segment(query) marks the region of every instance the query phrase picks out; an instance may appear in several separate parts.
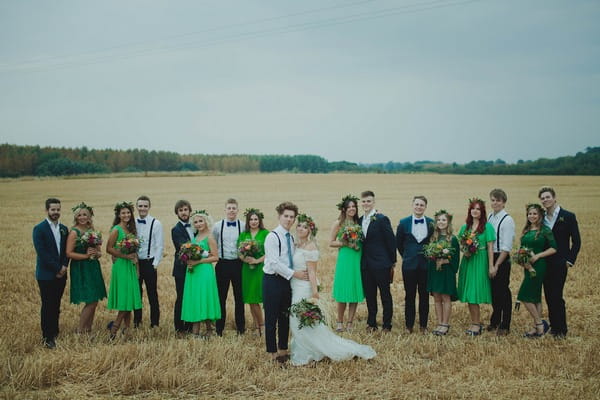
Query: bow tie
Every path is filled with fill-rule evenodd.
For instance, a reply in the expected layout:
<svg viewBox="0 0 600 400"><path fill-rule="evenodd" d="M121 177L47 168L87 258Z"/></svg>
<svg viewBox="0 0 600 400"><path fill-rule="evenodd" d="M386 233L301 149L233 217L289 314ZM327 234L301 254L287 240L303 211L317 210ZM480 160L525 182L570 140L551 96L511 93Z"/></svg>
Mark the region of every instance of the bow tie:
<svg viewBox="0 0 600 400"><path fill-rule="evenodd" d="M144 219L137 219L137 222L141 224L146 224L146 220Z"/></svg>
<svg viewBox="0 0 600 400"><path fill-rule="evenodd" d="M235 227L236 225L236 221L231 222L227 221L226 223L228 224L225 226L229 227L231 226Z"/></svg>
<svg viewBox="0 0 600 400"><path fill-rule="evenodd" d="M190 223L183 223L183 226L186 228L191 227Z"/></svg>
<svg viewBox="0 0 600 400"><path fill-rule="evenodd" d="M422 219L416 219L414 220L415 224L425 223L424 222L424 218L420 218Z"/></svg>

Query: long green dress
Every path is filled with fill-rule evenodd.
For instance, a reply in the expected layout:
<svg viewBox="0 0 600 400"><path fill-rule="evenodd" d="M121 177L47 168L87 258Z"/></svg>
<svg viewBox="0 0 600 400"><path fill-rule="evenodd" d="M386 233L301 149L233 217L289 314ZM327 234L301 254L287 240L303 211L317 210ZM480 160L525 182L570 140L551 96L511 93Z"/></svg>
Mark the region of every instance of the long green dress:
<svg viewBox="0 0 600 400"><path fill-rule="evenodd" d="M218 293L215 270L212 263L202 263L194 266L192 270L187 269L186 274L183 293L181 320L194 323L209 320L214 321L221 318L221 311ZM205 250L209 251L208 236L199 241L195 237L191 242L200 246Z"/></svg>
<svg viewBox="0 0 600 400"><path fill-rule="evenodd" d="M524 302L533 303L541 303L541 296L542 286L546 273L547 265L546 258L541 258L532 265L536 272L536 276L532 278L530 272L526 270L524 272L524 278L518 293L517 299ZM521 237L521 246L529 248L536 254L542 252L551 247L556 249L557 245L552 231L546 226L542 225L538 235L538 230L531 230Z"/></svg>
<svg viewBox="0 0 600 400"><path fill-rule="evenodd" d="M70 301L72 304L87 303L93 303L103 299L107 296L105 285L101 270L100 264L97 259L86 259L82 260L71 260L69 269L70 271ZM74 251L79 254L86 254L87 250L86 246L76 239ZM78 240L82 234L79 229L73 227L72 230L76 232Z"/></svg>
<svg viewBox="0 0 600 400"><path fill-rule="evenodd" d="M364 295L360 268L361 266L362 246L358 250L345 246L339 248L334 275L333 288L333 297L336 302L345 303L355 303L362 302L365 297ZM343 225L338 232L337 237L339 238L343 229Z"/></svg>
<svg viewBox="0 0 600 400"><path fill-rule="evenodd" d="M441 270L437 270L435 261L431 260L428 261L427 290L430 293L437 293L449 295L452 301L458 300L457 299L456 274L459 266L460 252L459 242L455 236L451 236L450 243L454 251L448 264L443 264ZM445 236L440 236L437 242L447 240Z"/></svg>
<svg viewBox="0 0 600 400"><path fill-rule="evenodd" d="M111 277L108 296L107 309L111 310L126 311L130 311L142 308L142 303L136 266L131 260L122 258L115 258L111 272ZM116 229L119 233L115 243L127 237L121 226L117 225L110 230Z"/></svg>
<svg viewBox="0 0 600 400"><path fill-rule="evenodd" d="M489 277L489 268L487 248L487 243L496 239L496 236L493 227L487 222L483 233L477 235L478 243L478 249L474 254L469 257L463 256L460 263L457 293L461 302L472 304L491 304L491 283ZM459 238L467 228L466 224L460 227Z"/></svg>
<svg viewBox="0 0 600 400"><path fill-rule="evenodd" d="M264 263L262 263L251 265L247 263L243 263L242 268L242 296L245 304L258 304L263 302L262 293L263 269ZM238 245L245 240L256 240L259 247L259 251L255 258L261 258L264 254L264 243L269 231L265 229L262 229L257 232L255 237L252 237L251 232L245 231L240 234L238 238Z"/></svg>

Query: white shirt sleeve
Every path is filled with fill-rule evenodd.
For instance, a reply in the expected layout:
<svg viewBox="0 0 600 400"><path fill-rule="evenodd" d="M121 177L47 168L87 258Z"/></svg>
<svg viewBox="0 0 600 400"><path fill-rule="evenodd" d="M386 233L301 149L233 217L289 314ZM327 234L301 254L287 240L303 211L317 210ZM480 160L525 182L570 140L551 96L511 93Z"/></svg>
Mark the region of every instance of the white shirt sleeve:
<svg viewBox="0 0 600 400"><path fill-rule="evenodd" d="M515 235L515 224L513 218L509 215L508 214L500 226L500 243L499 250L502 251L511 252Z"/></svg>
<svg viewBox="0 0 600 400"><path fill-rule="evenodd" d="M159 220L155 219L153 231L151 255L154 258L153 265L155 268L159 265L161 261L163 256L164 246L164 237L162 225Z"/></svg>
<svg viewBox="0 0 600 400"><path fill-rule="evenodd" d="M285 243L281 242L281 256L279 256L279 242L276 236L272 231L266 237L264 246L265 250L265 259L263 269L264 272L268 274L277 274L288 280L292 278L294 271L288 267L287 263L282 262L283 259L288 257Z"/></svg>

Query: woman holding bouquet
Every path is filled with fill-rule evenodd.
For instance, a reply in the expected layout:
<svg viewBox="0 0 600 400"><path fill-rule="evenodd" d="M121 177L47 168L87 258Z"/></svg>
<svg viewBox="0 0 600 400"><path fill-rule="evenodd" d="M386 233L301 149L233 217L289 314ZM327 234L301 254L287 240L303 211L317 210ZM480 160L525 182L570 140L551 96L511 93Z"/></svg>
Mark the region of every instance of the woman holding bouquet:
<svg viewBox="0 0 600 400"><path fill-rule="evenodd" d="M66 251L67 256L70 260L70 300L72 304L86 303L81 312L77 333L87 333L91 332L94 317L98 301L106 298L106 289L100 266L99 259L101 255L101 236L99 232L95 232L92 220L94 209L83 202L73 208L74 218L74 224L67 238Z"/></svg>
<svg viewBox="0 0 600 400"><path fill-rule="evenodd" d="M362 236L361 227L358 221L358 198L347 194L337 206L340 215L331 228L330 247L339 248L334 277L333 288L333 297L337 304L337 318L336 331L340 332L344 331L344 315L348 303L348 316L346 330L351 330L358 303L364 301L364 295L360 268L362 251L361 244Z"/></svg>
<svg viewBox="0 0 600 400"><path fill-rule="evenodd" d="M125 325L123 331L130 326L131 311L142 308L142 303L138 278L139 274L137 262L137 251L139 247L139 241L136 237L137 233L133 215L133 204L129 202L117 203L114 209L115 215L109 238L106 247L106 252L113 256L114 262L112 266L107 308L118 311L116 319L108 324L111 339L115 338L121 324Z"/></svg>
<svg viewBox="0 0 600 400"><path fill-rule="evenodd" d="M264 327L264 319L260 304L263 302L262 296L263 267L265 258L264 245L265 239L269 231L265 229L263 223L264 215L259 209L249 208L244 214L246 219L245 226L245 231L239 235L238 240L239 257L242 262L242 296L245 304L249 304L250 310L258 336L262 336L262 331Z"/></svg>
<svg viewBox="0 0 600 400"><path fill-rule="evenodd" d="M205 210L192 213L192 223L196 233L190 244L201 247L200 257L187 257L187 268L183 293L182 312L181 317L183 321L192 323L192 333L198 337L206 338L213 333L213 322L221 318L221 311L217 286L216 276L213 263L218 261L218 250L216 241L211 233L210 228L213 224L212 220ZM206 331L200 336L200 325L201 321L205 321Z"/></svg>
<svg viewBox="0 0 600 400"><path fill-rule="evenodd" d="M373 358L376 354L370 346L362 345L350 340L339 337L324 324L321 312L317 312L318 316L309 318L315 322L305 323L306 317L300 315L302 320L298 318L299 314L292 312L290 316L290 329L292 334L291 347L291 364L296 365L304 365L312 361L318 361L326 357L334 361L339 361L359 357L367 359ZM314 238L317 232L317 228L312 218L304 214L298 214L296 249L293 256L293 265L294 271L303 271L308 270L309 281L292 278L291 283L293 308L301 308L302 303L307 301L316 303L319 298L317 283L317 265L319 254Z"/></svg>
<svg viewBox="0 0 600 400"><path fill-rule="evenodd" d="M556 242L552 231L543 222L544 210L538 203L526 205L527 222L523 230L520 243L521 249L528 250L527 260L518 260L525 268L524 278L518 293L517 299L522 302L524 306L532 317L534 325L532 330L526 332L523 336L535 338L543 336L548 331L549 327L546 321L541 319L541 296L542 284L545 278L547 265L545 258L556 253Z"/></svg>
<svg viewBox="0 0 600 400"><path fill-rule="evenodd" d="M432 333L439 336L447 335L449 328L449 321L452 309L452 301L457 300L456 278L456 274L458 270L460 249L457 238L453 235L452 220L453 216L445 210L441 210L435 213L435 220L436 226L430 241L425 250L426 255L428 259L427 291L431 293L434 298L436 314L438 322L438 326ZM434 249L430 253L429 248Z"/></svg>
<svg viewBox="0 0 600 400"><path fill-rule="evenodd" d="M460 300L464 303L468 303L471 320L471 326L464 332L471 336L479 336L482 332L480 312L480 304L491 304L491 289L490 276L494 273L493 254L493 243L496 238L493 227L487 221L487 216L484 201L478 198L469 200L468 212L466 222L459 230L459 242L463 256L460 263L457 293Z"/></svg>

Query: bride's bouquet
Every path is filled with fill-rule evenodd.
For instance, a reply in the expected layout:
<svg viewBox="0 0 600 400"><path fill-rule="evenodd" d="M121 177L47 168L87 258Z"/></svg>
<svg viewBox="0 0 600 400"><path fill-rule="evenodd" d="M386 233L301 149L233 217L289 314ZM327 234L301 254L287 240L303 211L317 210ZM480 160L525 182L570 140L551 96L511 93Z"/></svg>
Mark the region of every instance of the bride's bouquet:
<svg viewBox="0 0 600 400"><path fill-rule="evenodd" d="M292 315L296 317L299 321L298 329L302 329L304 327L311 327L317 324L321 323L325 323L325 319L323 314L319 306L314 303L311 300L303 299L298 302L293 304L292 305L289 310Z"/></svg>
<svg viewBox="0 0 600 400"><path fill-rule="evenodd" d="M360 244L363 239L363 235L361 226L357 224L349 224L343 226L338 236L340 241L345 245L356 250L360 250Z"/></svg>
<svg viewBox="0 0 600 400"><path fill-rule="evenodd" d="M77 242L83 245L86 250L91 247L95 248L102 245L103 242L102 237L102 233L99 231L95 231L90 229L83 233L77 240ZM91 257L91 259L95 259L95 257Z"/></svg>
<svg viewBox="0 0 600 400"><path fill-rule="evenodd" d="M182 244L177 254L179 260L185 264L190 260L200 260L208 256L208 252L199 245L191 242L187 242ZM190 272L194 271L193 270L193 266L188 265L187 267Z"/></svg>

